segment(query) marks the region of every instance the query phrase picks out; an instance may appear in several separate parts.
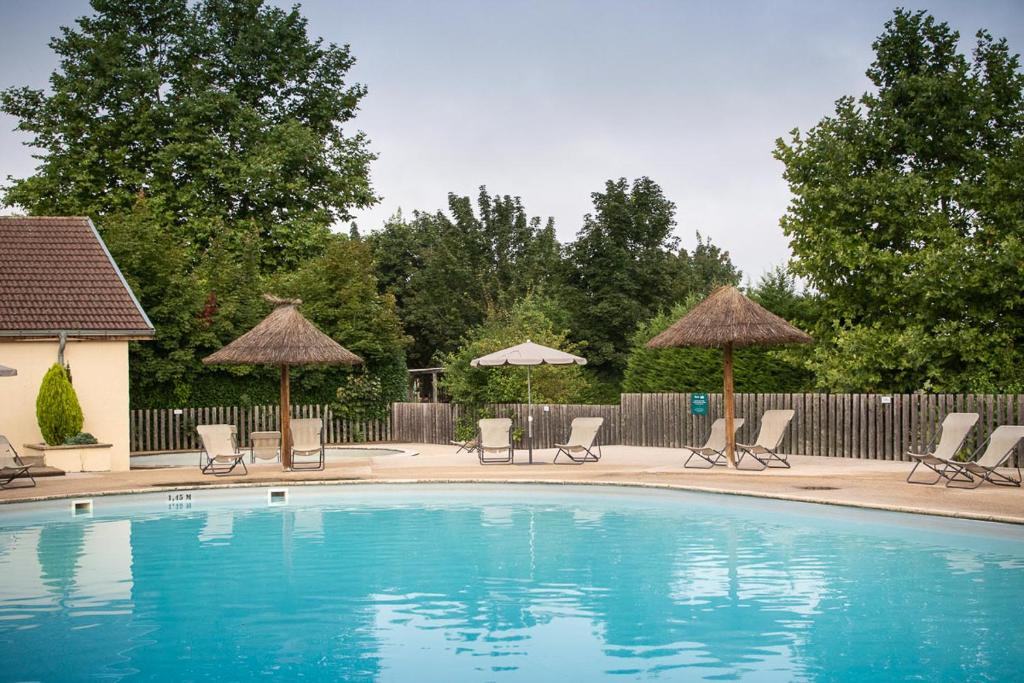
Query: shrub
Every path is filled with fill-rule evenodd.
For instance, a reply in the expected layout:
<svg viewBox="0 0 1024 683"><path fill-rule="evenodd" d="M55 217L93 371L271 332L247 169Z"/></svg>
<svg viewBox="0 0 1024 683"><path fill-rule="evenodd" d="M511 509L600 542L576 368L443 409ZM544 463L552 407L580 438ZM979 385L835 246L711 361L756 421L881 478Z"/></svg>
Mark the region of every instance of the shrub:
<svg viewBox="0 0 1024 683"><path fill-rule="evenodd" d="M382 419L387 416L390 403L384 395L382 384L379 378L364 372L352 372L346 380L336 391L336 402L332 406L335 414L344 419L355 421Z"/></svg>
<svg viewBox="0 0 1024 683"><path fill-rule="evenodd" d="M36 403L37 421L44 439L48 445L59 445L80 432L83 425L83 414L76 394L64 367L56 363L47 371L42 381Z"/></svg>
<svg viewBox="0 0 1024 683"><path fill-rule="evenodd" d="M95 436L87 432L80 432L75 435L66 439L63 445L84 445L97 444L98 442Z"/></svg>

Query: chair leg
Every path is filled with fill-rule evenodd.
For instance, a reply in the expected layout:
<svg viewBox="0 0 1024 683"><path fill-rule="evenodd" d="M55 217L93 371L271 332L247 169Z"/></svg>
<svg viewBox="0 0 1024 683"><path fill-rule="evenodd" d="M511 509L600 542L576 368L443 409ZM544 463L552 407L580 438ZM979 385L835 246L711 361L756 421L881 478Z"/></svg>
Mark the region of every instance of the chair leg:
<svg viewBox="0 0 1024 683"><path fill-rule="evenodd" d="M927 463L922 460L917 460L914 466L906 478L906 483L925 485L933 485L937 483L945 477L944 471L941 471L929 463ZM915 472L922 464L928 469L933 471L936 475L935 479L931 481L913 480L912 478Z"/></svg>
<svg viewBox="0 0 1024 683"><path fill-rule="evenodd" d="M737 469L741 469L739 467L740 462L748 455L761 466L760 467L742 468L755 471L764 471L768 466L766 462L756 454L754 452L744 449L737 453L736 465Z"/></svg>
<svg viewBox="0 0 1024 683"><path fill-rule="evenodd" d="M710 457L696 451L690 449L690 455L684 463L684 468L697 469L712 469L717 465L718 456ZM695 456L699 458L698 462L703 461L707 463L707 465L696 464L692 465L690 463Z"/></svg>

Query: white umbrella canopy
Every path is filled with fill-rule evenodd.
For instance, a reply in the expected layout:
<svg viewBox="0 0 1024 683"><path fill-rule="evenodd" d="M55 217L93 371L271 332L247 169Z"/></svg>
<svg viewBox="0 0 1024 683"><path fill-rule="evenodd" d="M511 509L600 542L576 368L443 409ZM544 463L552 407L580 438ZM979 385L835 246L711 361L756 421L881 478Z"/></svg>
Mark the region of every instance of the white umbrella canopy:
<svg viewBox="0 0 1024 683"><path fill-rule="evenodd" d="M473 367L496 367L508 365L526 367L528 384L528 441L529 463L532 464L532 387L530 371L531 366L550 365L585 365L587 361L581 357L528 341L527 342L491 353L472 360L470 364Z"/></svg>
<svg viewBox="0 0 1024 683"><path fill-rule="evenodd" d="M471 367L512 365L519 366L557 365L586 365L586 359L555 349L528 341L521 344L491 353L471 361Z"/></svg>

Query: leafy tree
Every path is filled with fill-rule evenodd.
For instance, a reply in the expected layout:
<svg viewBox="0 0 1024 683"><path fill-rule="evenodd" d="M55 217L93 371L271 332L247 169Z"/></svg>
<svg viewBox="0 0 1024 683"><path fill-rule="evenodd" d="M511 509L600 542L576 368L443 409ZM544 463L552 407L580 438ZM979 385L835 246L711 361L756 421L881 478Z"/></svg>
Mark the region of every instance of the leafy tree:
<svg viewBox="0 0 1024 683"><path fill-rule="evenodd" d="M873 45L876 57L867 73L875 88L859 98L843 97L836 102L835 110L805 134L794 130L789 141L778 140L775 156L785 164L785 176L794 198L781 222L794 254L792 269L823 295L824 316L816 334L827 341L816 350L814 364L822 388L846 391L1021 391L1024 387L1024 291L1019 282L1024 250L1024 74L1006 42L980 30L970 59L958 51L959 34L925 13L897 10Z"/></svg>
<svg viewBox="0 0 1024 683"><path fill-rule="evenodd" d="M472 406L478 406L489 403L525 403L527 399L527 379L525 369L520 367L474 368L470 366L471 359L528 341L572 353L578 353L577 347L569 342L565 331L557 331L545 313L546 305L532 297L527 297L512 306L507 312L494 312L485 322L471 330L458 350L443 356L444 373L440 380L454 403ZM534 403L564 403L585 402L588 395L589 383L581 366L567 366L539 366L531 369L532 392Z"/></svg>
<svg viewBox="0 0 1024 683"><path fill-rule="evenodd" d="M364 359L366 371L381 384L381 398L386 402L403 399L406 388L406 371L404 349L410 340L403 333L392 294L378 294L378 285L373 273L373 257L371 249L365 241L342 235L332 235L322 256L308 262L293 273L280 275L274 288L288 296L303 299L301 311L325 333ZM333 391L341 384L347 386L351 383L343 369L295 369L307 389L320 386Z"/></svg>
<svg viewBox="0 0 1024 683"><path fill-rule="evenodd" d="M0 110L17 118L40 155L40 164L32 176L9 183L3 201L37 214L90 215L157 328L156 341L131 345L133 406L202 405L277 401L273 371L263 368L205 369L199 359L254 325L267 309L259 299L265 278L280 270L290 271L322 254L329 241L329 225L376 201L367 178L372 155L362 134L347 130L366 88L345 83L354 60L348 49L310 38L298 9L281 10L258 0L94 0L92 13L50 41L61 62L46 91L15 87L0 92ZM295 396L330 401L336 387L307 386L298 378Z"/></svg>
<svg viewBox="0 0 1024 683"><path fill-rule="evenodd" d="M675 275L671 297L671 301L681 301L694 294L704 297L720 285L738 285L741 277L741 272L732 263L728 252L714 245L709 238L705 238L697 231L696 236L696 245L691 253L684 248L680 248L677 257L677 271Z"/></svg>
<svg viewBox="0 0 1024 683"><path fill-rule="evenodd" d="M641 324L633 335L623 382L623 392L721 392L723 384L722 353L719 349L692 348L647 349L647 342L689 312L703 298L692 294L687 300ZM737 392L773 392L784 393L805 391L813 385L813 375L803 367L802 357L791 360L779 349L741 348L734 352L734 385Z"/></svg>
<svg viewBox="0 0 1024 683"><path fill-rule="evenodd" d="M48 445L59 445L80 432L83 424L83 414L75 391L63 366L56 363L44 375L37 398L36 407L37 421L44 439Z"/></svg>
<svg viewBox="0 0 1024 683"><path fill-rule="evenodd" d="M40 165L31 177L12 181L4 200L40 214L90 215L102 226L107 214L130 211L140 192L151 198L153 212L165 220L183 246L201 254L218 237L242 224L260 226L259 259L263 272L293 266L319 250L333 221L350 217L350 209L375 202L368 180L368 166L373 157L362 134L346 135L342 126L351 120L366 89L344 82L354 60L347 48L311 40L297 7L287 10L266 6L262 0L131 0L127 2L93 1L94 15L82 17L50 42L61 63L51 77L51 92L13 87L0 92L0 110L19 119L18 129L32 135L31 144L42 152Z"/></svg>
<svg viewBox="0 0 1024 683"><path fill-rule="evenodd" d="M452 194L448 196L449 213L415 213L408 222L399 214L386 223L383 229L367 238L373 246L381 287L395 296L402 321L414 340L409 353L412 362L420 366L432 364L436 355L453 351L471 328L482 323L491 313L508 307L528 293L554 291L558 285L561 256L552 221L528 216L518 197L490 195L482 186L474 205L470 198Z"/></svg>
<svg viewBox="0 0 1024 683"><path fill-rule="evenodd" d="M646 176L629 183L625 178L606 181L604 192L593 192L594 212L584 217L584 225L569 249L569 283L573 318L573 339L585 345L587 359L604 374L618 375L624 367L631 334L639 322L649 318L671 298L676 267L675 251L679 242L673 235L675 205L667 199L659 186Z"/></svg>

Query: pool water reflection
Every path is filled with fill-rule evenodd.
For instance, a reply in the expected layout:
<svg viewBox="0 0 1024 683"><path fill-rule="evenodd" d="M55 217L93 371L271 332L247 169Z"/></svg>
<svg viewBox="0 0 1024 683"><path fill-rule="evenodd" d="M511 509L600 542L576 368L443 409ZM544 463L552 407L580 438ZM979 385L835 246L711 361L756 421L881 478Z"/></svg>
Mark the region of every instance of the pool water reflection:
<svg viewBox="0 0 1024 683"><path fill-rule="evenodd" d="M457 681L678 680L708 679L797 680L1008 680L1024 657L1018 633L1024 596L1024 534L1012 527L734 497L606 488L499 486L294 487L285 506L267 506L265 491L199 492L169 512L159 497L98 501L95 517L73 519L66 513L0 510L0 649L7 654L1 680L250 680L270 675L303 680Z"/></svg>

